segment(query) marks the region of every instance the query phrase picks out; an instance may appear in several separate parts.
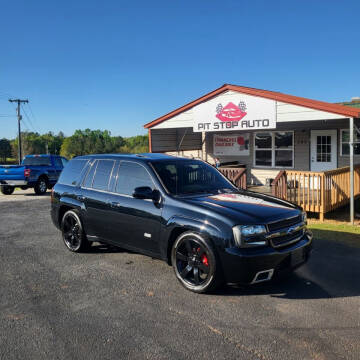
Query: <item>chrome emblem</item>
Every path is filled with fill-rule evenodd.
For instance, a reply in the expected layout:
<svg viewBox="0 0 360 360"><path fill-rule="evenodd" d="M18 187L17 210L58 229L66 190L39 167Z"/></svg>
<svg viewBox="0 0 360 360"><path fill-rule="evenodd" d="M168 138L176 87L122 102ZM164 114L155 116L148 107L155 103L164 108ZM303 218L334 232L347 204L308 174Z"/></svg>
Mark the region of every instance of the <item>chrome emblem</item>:
<svg viewBox="0 0 360 360"><path fill-rule="evenodd" d="M287 234L291 234L296 231L296 227L294 226L293 226L289 228L288 227Z"/></svg>

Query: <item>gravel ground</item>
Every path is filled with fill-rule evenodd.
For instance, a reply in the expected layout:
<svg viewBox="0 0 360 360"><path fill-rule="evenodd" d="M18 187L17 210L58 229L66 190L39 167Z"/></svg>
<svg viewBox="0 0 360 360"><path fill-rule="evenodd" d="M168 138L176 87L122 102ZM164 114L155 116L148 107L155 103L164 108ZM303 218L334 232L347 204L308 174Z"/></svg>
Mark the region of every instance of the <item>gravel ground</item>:
<svg viewBox="0 0 360 360"><path fill-rule="evenodd" d="M39 197L29 191L17 191L16 195L0 197L0 359L236 359L360 359L360 246L341 243L341 231L337 242L326 241L326 233L315 241L313 255L309 263L287 278L280 281L250 287L226 287L215 295L197 295L185 290L176 280L171 267L161 261L119 249L96 244L88 254L74 254L67 251L49 216L49 196Z"/></svg>

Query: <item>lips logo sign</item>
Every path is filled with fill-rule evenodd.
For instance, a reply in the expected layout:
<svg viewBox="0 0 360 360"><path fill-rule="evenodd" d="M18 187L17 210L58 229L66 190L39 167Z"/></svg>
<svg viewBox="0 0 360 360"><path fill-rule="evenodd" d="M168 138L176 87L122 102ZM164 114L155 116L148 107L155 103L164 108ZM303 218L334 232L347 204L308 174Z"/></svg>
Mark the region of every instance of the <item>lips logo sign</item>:
<svg viewBox="0 0 360 360"><path fill-rule="evenodd" d="M235 121L240 121L243 117L247 115L246 109L246 105L244 102L240 102L238 106L231 102L230 102L224 107L223 108L222 104L218 104L216 110L217 114L216 117L220 120L224 122Z"/></svg>
<svg viewBox="0 0 360 360"><path fill-rule="evenodd" d="M229 131L234 131L239 130L241 131L263 129L276 129L276 102L273 100L241 94L230 93L226 95L220 95L216 98L199 104L194 107L193 112L194 125L193 126L194 132Z"/></svg>

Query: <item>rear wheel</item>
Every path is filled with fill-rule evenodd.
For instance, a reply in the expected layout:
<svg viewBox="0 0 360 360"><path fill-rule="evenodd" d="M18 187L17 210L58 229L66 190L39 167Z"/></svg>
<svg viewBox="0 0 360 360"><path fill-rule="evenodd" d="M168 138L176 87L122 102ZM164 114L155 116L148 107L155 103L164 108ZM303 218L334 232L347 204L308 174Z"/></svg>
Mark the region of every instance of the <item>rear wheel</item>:
<svg viewBox="0 0 360 360"><path fill-rule="evenodd" d="M61 226L63 240L66 246L70 251L75 252L81 252L87 250L92 245L86 238L80 218L78 213L74 210L68 210L64 215L62 219Z"/></svg>
<svg viewBox="0 0 360 360"><path fill-rule="evenodd" d="M11 195L14 191L15 187L11 186L1 186L1 190L2 194L7 195Z"/></svg>
<svg viewBox="0 0 360 360"><path fill-rule="evenodd" d="M40 177L42 178L39 178L35 185L34 190L37 195L42 195L46 193L47 189L47 182L45 178L44 177Z"/></svg>
<svg viewBox="0 0 360 360"><path fill-rule="evenodd" d="M223 280L222 271L215 252L210 242L198 234L193 232L187 232L180 235L175 242L172 251L172 263L176 277L185 288L196 293L203 293L213 291L223 284Z"/></svg>

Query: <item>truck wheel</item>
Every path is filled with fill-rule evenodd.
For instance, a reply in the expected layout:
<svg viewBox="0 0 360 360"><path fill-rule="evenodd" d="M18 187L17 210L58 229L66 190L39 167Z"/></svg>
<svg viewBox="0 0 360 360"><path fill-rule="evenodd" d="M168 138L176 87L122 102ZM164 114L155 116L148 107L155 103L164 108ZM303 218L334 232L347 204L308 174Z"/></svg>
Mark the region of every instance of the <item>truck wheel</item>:
<svg viewBox="0 0 360 360"><path fill-rule="evenodd" d="M15 187L11 186L1 186L1 190L2 194L7 195L11 195L14 191Z"/></svg>
<svg viewBox="0 0 360 360"><path fill-rule="evenodd" d="M76 210L68 210L64 215L61 222L61 228L63 240L66 246L70 251L75 252L80 252L88 250L92 244L86 239L81 221L79 215Z"/></svg>
<svg viewBox="0 0 360 360"><path fill-rule="evenodd" d="M182 285L189 290L198 293L212 292L223 284L223 279L222 270L217 256L210 241L198 234L193 232L185 232L178 237L173 245L171 257L174 270L176 276Z"/></svg>
<svg viewBox="0 0 360 360"><path fill-rule="evenodd" d="M42 195L46 193L47 189L47 182L45 178L43 177L40 177L35 185L34 190L37 195Z"/></svg>

